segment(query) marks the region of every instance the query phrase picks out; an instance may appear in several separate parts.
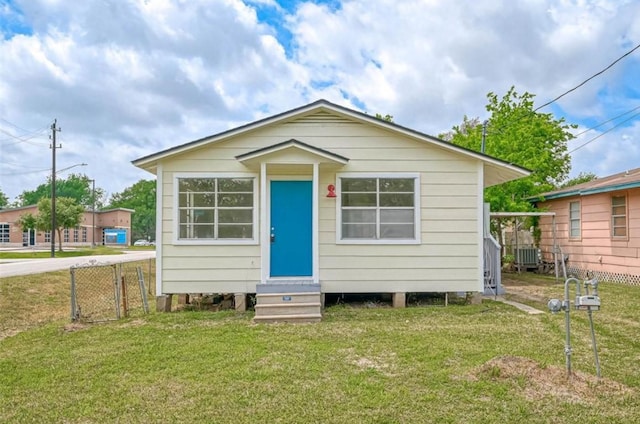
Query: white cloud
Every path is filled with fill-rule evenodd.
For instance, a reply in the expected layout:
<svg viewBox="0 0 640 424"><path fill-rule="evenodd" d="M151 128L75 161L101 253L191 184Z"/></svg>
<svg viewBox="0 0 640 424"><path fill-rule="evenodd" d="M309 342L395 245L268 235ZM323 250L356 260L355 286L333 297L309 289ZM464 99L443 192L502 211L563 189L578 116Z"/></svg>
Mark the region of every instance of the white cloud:
<svg viewBox="0 0 640 424"><path fill-rule="evenodd" d="M536 104L544 103L598 71L640 41L640 2L607 0L552 0L452 2L433 1L401 2L390 0L345 0L339 9L308 2L284 9L273 0L176 1L172 0L88 1L78 2L31 0L16 3L24 15L11 18L31 27L33 35L15 35L0 42L0 117L25 129L41 129L57 118L63 129L59 163L64 166L79 162L90 163L84 171L112 194L149 175L129 165L130 160L321 98L354 107L363 103L369 113L392 114L398 123L434 134L450 129L466 115L485 118L486 95L490 90L501 95L511 86L536 94ZM631 75L640 68L638 51L601 76L557 102L569 119L601 121L638 105ZM12 197L45 181L46 173L5 175L31 169L26 166L49 167L51 159L46 136L18 144L0 134L0 188ZM574 154L574 172L595 169L600 174L612 173L640 162L638 126L614 130ZM280 32L259 19L255 8L266 8L287 26L293 48L279 43ZM0 120L0 128L16 135L24 133Z"/></svg>

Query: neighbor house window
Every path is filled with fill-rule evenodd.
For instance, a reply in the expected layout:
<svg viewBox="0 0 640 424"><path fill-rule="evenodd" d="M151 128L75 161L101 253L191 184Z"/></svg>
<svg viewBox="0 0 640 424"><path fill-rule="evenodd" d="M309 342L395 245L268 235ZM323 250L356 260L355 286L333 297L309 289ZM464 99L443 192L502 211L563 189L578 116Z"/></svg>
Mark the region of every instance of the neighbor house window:
<svg viewBox="0 0 640 424"><path fill-rule="evenodd" d="M579 201L569 202L569 214L570 230L569 234L570 238L579 238L581 235L581 220L580 203Z"/></svg>
<svg viewBox="0 0 640 424"><path fill-rule="evenodd" d="M69 241L69 229L67 228L66 227L63 231L63 242L68 243Z"/></svg>
<svg viewBox="0 0 640 424"><path fill-rule="evenodd" d="M74 229L73 237L73 241L77 243L79 240L79 229L77 228Z"/></svg>
<svg viewBox="0 0 640 424"><path fill-rule="evenodd" d="M2 223L4 224L0 224L0 243L9 243L10 241L10 228L8 223Z"/></svg>
<svg viewBox="0 0 640 424"><path fill-rule="evenodd" d="M255 177L239 178L204 177L202 178L177 178L178 210L178 240L218 240L222 241L239 240L253 240L255 236Z"/></svg>
<svg viewBox="0 0 640 424"><path fill-rule="evenodd" d="M417 243L419 239L419 180L417 175L395 174L386 174L377 176L342 175L338 178L339 200L340 204L338 209L339 233L338 241L346 242L377 243Z"/></svg>
<svg viewBox="0 0 640 424"><path fill-rule="evenodd" d="M626 196L612 196L612 233L613 237L627 237L627 225L626 202Z"/></svg>
<svg viewBox="0 0 640 424"><path fill-rule="evenodd" d="M87 236L87 229L88 228L84 227L82 229L82 239L81 239L83 243L86 243L88 241Z"/></svg>
<svg viewBox="0 0 640 424"><path fill-rule="evenodd" d="M44 236L44 241L47 242L51 242L51 231L45 231Z"/></svg>

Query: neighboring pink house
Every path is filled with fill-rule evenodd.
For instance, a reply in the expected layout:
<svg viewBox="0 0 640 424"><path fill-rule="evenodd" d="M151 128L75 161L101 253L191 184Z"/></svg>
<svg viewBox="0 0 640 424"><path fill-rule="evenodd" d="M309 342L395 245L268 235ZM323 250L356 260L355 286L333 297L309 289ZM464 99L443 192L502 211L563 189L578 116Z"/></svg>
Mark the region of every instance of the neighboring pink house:
<svg viewBox="0 0 640 424"><path fill-rule="evenodd" d="M542 194L536 204L539 209L556 213L556 236L557 244L568 260L567 264L568 272L583 277L589 273L603 281L622 282L640 285L640 168L635 169L555 191ZM553 243L552 217L546 216L540 218L541 236L540 248L545 259L552 261Z"/></svg>

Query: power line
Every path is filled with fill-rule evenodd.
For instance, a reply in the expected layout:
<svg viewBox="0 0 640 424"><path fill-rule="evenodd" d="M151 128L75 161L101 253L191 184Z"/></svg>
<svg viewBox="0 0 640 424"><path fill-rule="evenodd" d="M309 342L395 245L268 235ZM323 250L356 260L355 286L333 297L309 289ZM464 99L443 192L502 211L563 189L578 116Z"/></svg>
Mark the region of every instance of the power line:
<svg viewBox="0 0 640 424"><path fill-rule="evenodd" d="M637 107L618 115L594 126L574 135L574 137L577 137L581 135L594 129L598 128L603 125L621 117L630 113L636 110L640 109L640 106L637 106Z"/></svg>
<svg viewBox="0 0 640 424"><path fill-rule="evenodd" d="M640 111L627 119L623 121L622 121L595 137L591 139L579 146L568 152L568 154L570 154L582 148L603 136L614 129L640 115Z"/></svg>
<svg viewBox="0 0 640 424"><path fill-rule="evenodd" d="M574 91L582 86L589 81L602 74L612 67L618 62L624 58L632 53L639 48L640 48L640 44L639 44L629 51L617 59L605 68L588 78L584 81L575 87L567 91L550 101L540 106L534 110L534 112L538 111L538 110L547 106L555 102L566 95Z"/></svg>

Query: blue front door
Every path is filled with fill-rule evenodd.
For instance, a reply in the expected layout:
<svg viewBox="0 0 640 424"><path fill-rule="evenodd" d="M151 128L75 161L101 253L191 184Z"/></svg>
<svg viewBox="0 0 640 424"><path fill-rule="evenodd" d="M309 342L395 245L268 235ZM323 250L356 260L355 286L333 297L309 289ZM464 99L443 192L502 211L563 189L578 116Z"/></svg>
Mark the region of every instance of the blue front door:
<svg viewBox="0 0 640 424"><path fill-rule="evenodd" d="M270 189L271 197L271 225L270 276L275 277L300 276L312 276L312 181L271 181Z"/></svg>

